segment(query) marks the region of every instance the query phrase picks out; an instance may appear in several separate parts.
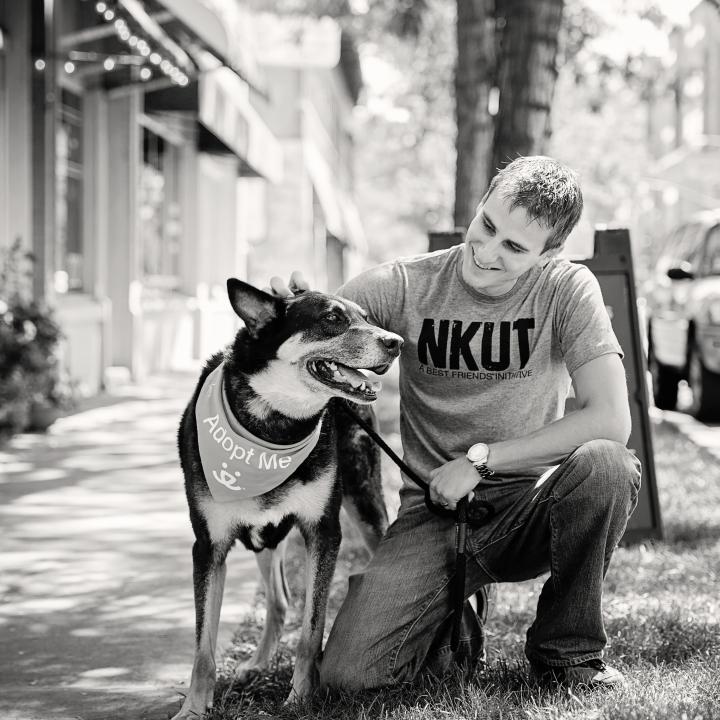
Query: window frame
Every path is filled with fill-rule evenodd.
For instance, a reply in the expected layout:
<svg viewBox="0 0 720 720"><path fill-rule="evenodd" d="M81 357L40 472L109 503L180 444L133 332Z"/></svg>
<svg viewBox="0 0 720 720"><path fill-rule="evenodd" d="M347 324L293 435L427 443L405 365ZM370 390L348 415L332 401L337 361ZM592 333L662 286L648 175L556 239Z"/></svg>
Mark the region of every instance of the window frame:
<svg viewBox="0 0 720 720"><path fill-rule="evenodd" d="M139 235L140 271L142 282L149 289L165 291L177 291L182 285L183 220L182 203L182 193L180 177L181 167L181 144L173 133L165 130L160 122L145 116L141 120L141 141L143 145L141 156L141 174L149 164L146 159L144 148L146 133L155 136L162 144L162 160L158 171L163 177L163 197L160 212L159 227L162 234L159 241L160 249L159 272L148 272L146 268L147 254L149 250L145 223L141 221L141 227ZM169 227L175 223L179 224L179 229L176 233L174 258L170 248L171 239L167 235ZM138 211L143 212L142 184L139 189Z"/></svg>

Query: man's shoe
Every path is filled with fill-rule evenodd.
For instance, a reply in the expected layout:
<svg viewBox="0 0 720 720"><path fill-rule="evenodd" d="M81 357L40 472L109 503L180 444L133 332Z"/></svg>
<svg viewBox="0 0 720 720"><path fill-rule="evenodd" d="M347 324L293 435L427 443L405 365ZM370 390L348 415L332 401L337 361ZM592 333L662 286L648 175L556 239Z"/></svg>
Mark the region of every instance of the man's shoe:
<svg viewBox="0 0 720 720"><path fill-rule="evenodd" d="M593 659L580 664L563 667L554 667L535 661L531 661L531 674L539 683L569 685L583 685L589 687L613 687L623 684L625 680L623 675L616 669L608 665L602 659Z"/></svg>

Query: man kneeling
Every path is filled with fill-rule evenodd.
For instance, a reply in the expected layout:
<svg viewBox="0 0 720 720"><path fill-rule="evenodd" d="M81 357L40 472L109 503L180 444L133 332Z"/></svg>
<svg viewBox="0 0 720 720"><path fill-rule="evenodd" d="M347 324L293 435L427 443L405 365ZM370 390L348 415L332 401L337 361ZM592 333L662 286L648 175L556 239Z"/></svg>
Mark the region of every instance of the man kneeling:
<svg viewBox="0 0 720 720"><path fill-rule="evenodd" d="M560 682L610 685L622 682L622 675L602 661L606 641L601 605L603 578L636 502L640 481L640 463L625 447L631 429L622 354L595 278L586 267L556 257L582 212L582 195L575 173L548 157L523 157L512 162L494 177L462 244L446 250L388 262L353 278L337 292L365 307L372 322L405 338L400 370L401 435L405 462L431 485L431 500L448 509L470 493L492 510L486 522L469 532L466 597L491 583L527 580L550 570L538 602L536 618L527 632L526 654L536 677ZM482 625L466 602L459 653L450 653L451 592L455 558L455 522L428 512L419 488L405 478L399 513L366 570L351 577L348 592L328 639L319 676L324 685L354 690L410 681L425 667L440 672L455 662L474 662L483 652ZM572 380L578 409L563 417L564 403ZM273 278L273 288L285 293L281 280Z"/></svg>

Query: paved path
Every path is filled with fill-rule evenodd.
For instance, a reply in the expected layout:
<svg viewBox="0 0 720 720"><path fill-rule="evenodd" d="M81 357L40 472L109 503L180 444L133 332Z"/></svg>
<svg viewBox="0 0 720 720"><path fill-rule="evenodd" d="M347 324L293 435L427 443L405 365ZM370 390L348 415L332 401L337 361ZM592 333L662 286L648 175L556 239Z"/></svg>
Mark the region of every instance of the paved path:
<svg viewBox="0 0 720 720"><path fill-rule="evenodd" d="M706 424L698 421L686 413L671 411L660 411L651 407L651 412L664 421L672 425L696 445L703 448L720 461L720 423Z"/></svg>
<svg viewBox="0 0 720 720"><path fill-rule="evenodd" d="M181 412L194 384L194 373L160 377L113 397L105 397L97 406L58 421L47 435L20 435L0 453L0 714L4 720L59 720L166 719L177 709L188 684L193 652L194 617L190 557L192 537L175 445L175 432ZM219 647L228 643L234 626L250 608L258 582L253 556L239 552L230 555Z"/></svg>
<svg viewBox="0 0 720 720"><path fill-rule="evenodd" d="M691 392L685 381L680 381L678 397L678 408L684 411L663 411L653 407L649 408L651 416L658 418L672 425L696 445L702 448L720 460L720 423L707 424L698 421L686 412L690 406L692 397ZM648 391L651 395L650 386Z"/></svg>

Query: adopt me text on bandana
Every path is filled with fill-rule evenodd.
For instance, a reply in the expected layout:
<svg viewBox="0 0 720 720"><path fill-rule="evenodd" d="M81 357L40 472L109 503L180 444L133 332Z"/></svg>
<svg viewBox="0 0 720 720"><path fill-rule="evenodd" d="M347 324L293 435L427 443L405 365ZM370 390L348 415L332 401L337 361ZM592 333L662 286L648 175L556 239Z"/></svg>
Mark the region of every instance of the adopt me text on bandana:
<svg viewBox="0 0 720 720"><path fill-rule="evenodd" d="M239 424L228 407L223 387L223 362L206 378L196 403L195 414L202 468L213 497L216 501L226 502L255 497L270 491L290 477L313 450L319 439L321 424L306 438L295 444L287 446L268 443L254 436Z"/></svg>

